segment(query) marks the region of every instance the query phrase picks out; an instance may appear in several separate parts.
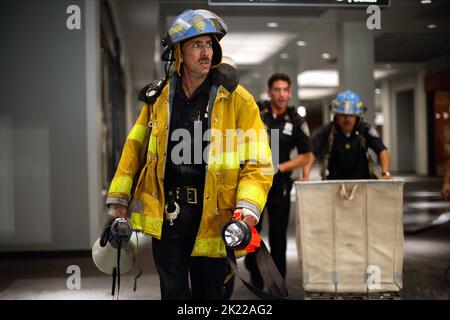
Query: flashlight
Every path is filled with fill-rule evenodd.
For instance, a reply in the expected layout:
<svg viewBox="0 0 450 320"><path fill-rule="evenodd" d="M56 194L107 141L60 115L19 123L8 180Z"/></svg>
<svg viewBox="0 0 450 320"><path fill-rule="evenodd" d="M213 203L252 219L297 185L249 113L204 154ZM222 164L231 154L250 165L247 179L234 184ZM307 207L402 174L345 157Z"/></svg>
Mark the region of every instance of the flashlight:
<svg viewBox="0 0 450 320"><path fill-rule="evenodd" d="M111 231L111 244L114 248L118 248L119 246L122 248L126 246L131 237L133 230L130 223L125 219L123 218L116 218L111 225L110 229Z"/></svg>
<svg viewBox="0 0 450 320"><path fill-rule="evenodd" d="M224 225L222 229L222 238L226 246L231 249L236 250L241 250L247 247L250 242L252 233L249 227L246 223L241 220L233 220Z"/></svg>

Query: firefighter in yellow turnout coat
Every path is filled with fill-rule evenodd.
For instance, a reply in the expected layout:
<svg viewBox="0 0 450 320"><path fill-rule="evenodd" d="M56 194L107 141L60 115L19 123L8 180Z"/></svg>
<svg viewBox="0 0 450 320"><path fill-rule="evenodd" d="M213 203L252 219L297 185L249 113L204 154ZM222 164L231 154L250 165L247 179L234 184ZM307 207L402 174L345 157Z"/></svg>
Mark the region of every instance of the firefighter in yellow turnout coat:
<svg viewBox="0 0 450 320"><path fill-rule="evenodd" d="M169 230L172 223L165 213L168 200L167 180L171 178L167 173L168 161L173 161L169 150L172 119L178 109L174 109L174 101L180 93L182 78L190 71L183 68L181 48L180 43L200 38L198 46L202 46L201 40L207 35L205 46L211 45L212 56L206 79L197 91L207 90L208 94L201 119L208 129L202 138L210 143L203 155L204 185L197 189L188 187L184 199L189 204L201 203L199 214L201 216L190 257L207 257L208 261L222 259L227 252L221 236L221 227L232 218L235 209L243 211L244 221L251 226L257 223L266 201L267 195L272 183L273 173L270 150L266 133L259 114L259 110L251 94L238 84L236 70L221 63L221 52L219 41L226 33L226 26L220 18L207 10L187 10L177 17L168 32L169 48L174 57L176 73L164 87L154 105L145 104L138 119L127 138L117 170L111 184L107 199L107 205L113 205L124 216L123 208L128 207L133 227L154 238L153 246L163 238L163 225ZM220 293L213 289L197 290L197 294L186 289L187 284L171 284L171 271L161 269L157 267L161 281L161 290L163 299L210 298L220 298ZM142 148L148 148L146 163L139 177L132 203L129 203L133 180L139 168L139 155ZM148 124L152 127L148 146L143 145ZM158 259L173 259L167 249L162 249L165 255L158 254ZM184 212L182 207L178 216L192 214L189 208ZM214 273L212 269L202 275L205 279ZM183 191L184 186L180 186L177 191ZM182 282L175 277L172 282ZM195 285L191 274L192 288ZM203 67L207 63L194 65ZM187 280L187 274L180 277ZM198 28L199 20L203 25ZM191 272L195 266L190 265Z"/></svg>

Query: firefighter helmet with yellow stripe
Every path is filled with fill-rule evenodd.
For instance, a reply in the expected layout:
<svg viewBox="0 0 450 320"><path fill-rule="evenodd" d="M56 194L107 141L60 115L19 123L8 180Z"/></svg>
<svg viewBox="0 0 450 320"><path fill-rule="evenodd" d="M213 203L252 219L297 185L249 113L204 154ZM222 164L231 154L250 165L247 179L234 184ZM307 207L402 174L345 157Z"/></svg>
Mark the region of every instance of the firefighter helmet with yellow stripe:
<svg viewBox="0 0 450 320"><path fill-rule="evenodd" d="M215 66L221 63L222 57L222 51L219 42L225 35L227 32L228 28L224 21L215 14L207 10L201 9L194 10L188 9L176 17L174 21L169 28L165 37L163 38L162 43L165 49L161 57L163 61L175 61L177 58L174 52L178 44L195 37L205 35L211 35L213 43L213 49L214 53L211 65Z"/></svg>
<svg viewBox="0 0 450 320"><path fill-rule="evenodd" d="M332 110L334 114L339 114L361 116L366 112L366 108L360 97L354 92L350 90L346 90L338 94L336 98L332 101Z"/></svg>

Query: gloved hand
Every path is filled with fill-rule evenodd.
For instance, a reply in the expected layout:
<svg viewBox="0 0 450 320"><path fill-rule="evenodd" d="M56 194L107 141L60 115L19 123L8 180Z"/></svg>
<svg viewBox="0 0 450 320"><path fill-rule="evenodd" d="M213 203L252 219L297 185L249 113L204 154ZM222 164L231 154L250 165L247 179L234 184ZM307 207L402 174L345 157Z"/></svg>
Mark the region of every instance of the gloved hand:
<svg viewBox="0 0 450 320"><path fill-rule="evenodd" d="M256 251L260 246L261 238L256 229L254 226L257 222L256 218L251 215L248 215L244 217L243 218L242 209L236 209L234 212L234 219L237 220L242 220L250 227L251 233L252 233L250 242L244 250L248 252L249 253Z"/></svg>
<svg viewBox="0 0 450 320"><path fill-rule="evenodd" d="M258 219L257 219L255 214L250 211L249 209L241 208L237 208L236 210L235 208L234 214L235 220L237 215L239 220L243 220L250 228L254 227L258 222Z"/></svg>

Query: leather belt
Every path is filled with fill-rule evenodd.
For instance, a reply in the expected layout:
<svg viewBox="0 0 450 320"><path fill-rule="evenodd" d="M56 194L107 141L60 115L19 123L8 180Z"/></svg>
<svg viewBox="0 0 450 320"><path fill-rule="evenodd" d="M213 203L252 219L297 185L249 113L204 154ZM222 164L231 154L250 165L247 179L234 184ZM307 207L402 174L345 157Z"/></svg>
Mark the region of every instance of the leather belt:
<svg viewBox="0 0 450 320"><path fill-rule="evenodd" d="M174 187L168 190L168 201L174 201L189 204L197 204L202 201L201 197L203 196L203 188L200 189L200 188L192 186L184 186L180 187Z"/></svg>

